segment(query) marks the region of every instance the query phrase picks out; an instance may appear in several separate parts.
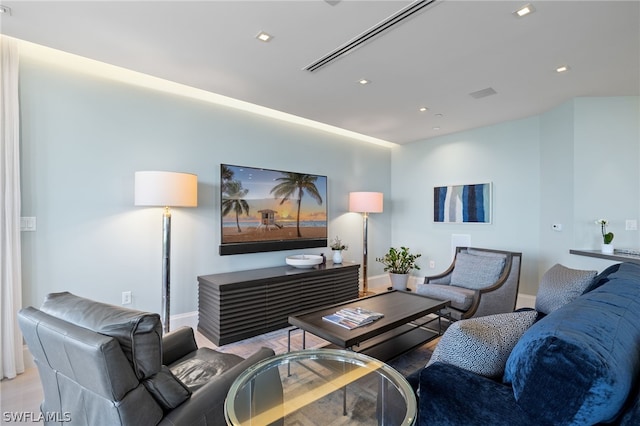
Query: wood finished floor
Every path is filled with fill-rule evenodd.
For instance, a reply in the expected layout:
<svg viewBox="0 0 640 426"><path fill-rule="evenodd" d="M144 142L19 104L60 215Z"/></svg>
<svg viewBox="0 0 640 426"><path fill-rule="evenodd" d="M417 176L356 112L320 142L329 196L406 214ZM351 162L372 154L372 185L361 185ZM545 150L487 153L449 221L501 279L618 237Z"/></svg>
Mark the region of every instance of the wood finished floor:
<svg viewBox="0 0 640 426"><path fill-rule="evenodd" d="M25 425L43 424L39 422L26 422L12 421L8 424L6 416L10 413L32 413L32 417L36 417L39 412L39 406L43 398L43 394L37 368L27 368L25 372L12 379L5 379L0 382L0 412L1 410L0 424ZM224 346L218 347L201 334L196 332L196 340L199 347L208 347L222 352L233 353L246 358L262 346L271 347L278 354L287 352L287 330L278 330L273 332ZM426 344L422 347L410 352L407 357L411 358L411 353L418 354L419 359L409 361L413 365L426 363L437 340ZM329 342L307 333L305 344L306 348L312 348L324 346ZM299 330L291 334L291 350L302 350L302 334ZM391 365L399 369L401 373L406 374L401 365L397 367L392 362Z"/></svg>
<svg viewBox="0 0 640 426"><path fill-rule="evenodd" d="M37 368L26 368L24 373L13 379L5 379L0 382L0 412L1 410L0 424L8 423L7 413L32 413L32 418L39 414L39 407L43 397L42 389ZM287 351L287 331L279 330L274 332L241 341L236 343L218 347L201 334L196 332L196 340L199 347L208 347L222 352L233 353L246 358L262 346L272 347L276 353L283 353ZM306 340L306 348L326 345L327 342L307 333ZM302 348L301 332L292 332L291 349L296 350ZM43 424L40 422L20 422L10 421L11 425L24 425Z"/></svg>

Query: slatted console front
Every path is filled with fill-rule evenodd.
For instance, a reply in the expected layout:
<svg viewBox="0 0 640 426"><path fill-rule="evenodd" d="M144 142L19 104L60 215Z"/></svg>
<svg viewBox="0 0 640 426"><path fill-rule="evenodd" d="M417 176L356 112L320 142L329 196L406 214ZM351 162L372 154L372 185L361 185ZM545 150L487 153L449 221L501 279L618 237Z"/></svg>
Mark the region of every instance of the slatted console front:
<svg viewBox="0 0 640 426"><path fill-rule="evenodd" d="M333 264L328 262L326 266L315 267L311 269L297 269L289 266L285 266L207 275L198 277L198 304L199 316L198 331L214 343L220 346L289 326L288 317L293 314L357 298L359 287L359 264Z"/></svg>

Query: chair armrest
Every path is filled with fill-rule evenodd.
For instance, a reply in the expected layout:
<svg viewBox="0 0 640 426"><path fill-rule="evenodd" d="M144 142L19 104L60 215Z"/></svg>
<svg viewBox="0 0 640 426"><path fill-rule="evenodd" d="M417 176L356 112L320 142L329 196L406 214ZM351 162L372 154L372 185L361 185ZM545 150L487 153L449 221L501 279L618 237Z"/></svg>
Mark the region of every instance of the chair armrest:
<svg viewBox="0 0 640 426"><path fill-rule="evenodd" d="M450 280L451 272L453 271L448 270L444 272L443 273L431 276L426 276L424 280L424 284L450 284Z"/></svg>
<svg viewBox="0 0 640 426"><path fill-rule="evenodd" d="M180 328L173 332L169 333L164 336L162 341L163 359L163 365L169 365L186 355L198 349L194 334L193 329L185 326Z"/></svg>
<svg viewBox="0 0 640 426"><path fill-rule="evenodd" d="M226 425L224 413L224 402L231 386L236 378L244 371L252 365L264 359L274 355L273 349L263 347L251 356L215 378L199 389L192 394L191 398L167 414L158 425L188 425L195 424L211 426ZM276 396L276 392L271 396L275 398L282 398L282 390L281 385L278 381L280 394Z"/></svg>

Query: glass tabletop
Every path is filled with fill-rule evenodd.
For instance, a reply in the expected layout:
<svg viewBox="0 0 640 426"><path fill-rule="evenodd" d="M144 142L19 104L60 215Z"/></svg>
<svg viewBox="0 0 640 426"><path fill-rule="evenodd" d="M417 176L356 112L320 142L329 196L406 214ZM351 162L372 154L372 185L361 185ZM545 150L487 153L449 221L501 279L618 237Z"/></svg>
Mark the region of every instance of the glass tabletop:
<svg viewBox="0 0 640 426"><path fill-rule="evenodd" d="M376 359L353 351L333 349L316 349L292 352L268 358L254 365L242 373L233 383L225 401L225 417L229 425L394 425L413 425L416 417L416 400L412 389L404 377L390 366Z"/></svg>

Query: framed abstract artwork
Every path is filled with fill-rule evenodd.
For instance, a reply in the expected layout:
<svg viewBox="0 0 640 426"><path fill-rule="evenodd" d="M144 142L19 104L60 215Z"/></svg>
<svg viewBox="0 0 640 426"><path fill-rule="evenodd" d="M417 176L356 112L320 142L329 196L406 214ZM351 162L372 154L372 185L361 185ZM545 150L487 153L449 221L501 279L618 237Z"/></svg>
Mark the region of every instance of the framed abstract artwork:
<svg viewBox="0 0 640 426"><path fill-rule="evenodd" d="M476 223L487 224L491 223L491 209L492 187L491 183L481 183L477 184L444 186L434 187L434 223Z"/></svg>

